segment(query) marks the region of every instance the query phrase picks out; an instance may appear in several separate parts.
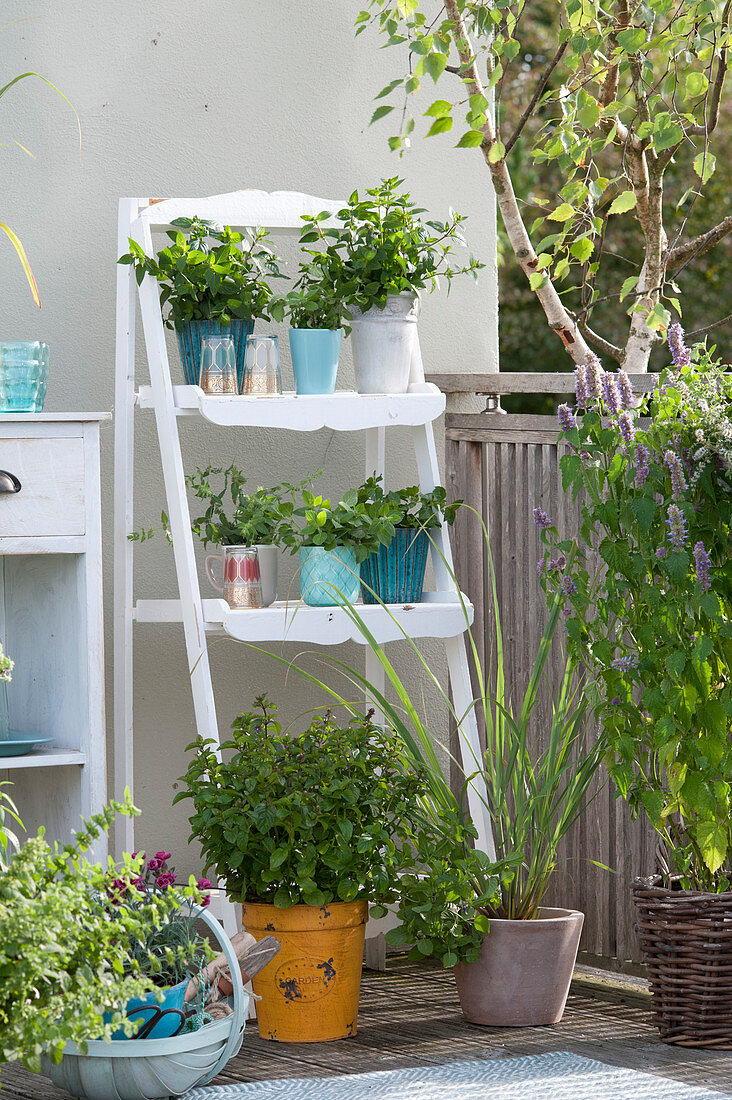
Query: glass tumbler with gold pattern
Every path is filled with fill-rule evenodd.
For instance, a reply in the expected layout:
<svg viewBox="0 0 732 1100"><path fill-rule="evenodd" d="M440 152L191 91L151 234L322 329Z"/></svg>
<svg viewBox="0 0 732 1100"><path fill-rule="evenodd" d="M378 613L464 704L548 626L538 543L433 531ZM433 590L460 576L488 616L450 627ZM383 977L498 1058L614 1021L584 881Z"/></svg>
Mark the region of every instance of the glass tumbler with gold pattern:
<svg viewBox="0 0 732 1100"><path fill-rule="evenodd" d="M201 342L201 366L199 380L199 385L204 392L211 395L238 395L238 386L236 364L236 353L234 340L229 336L205 336Z"/></svg>
<svg viewBox="0 0 732 1100"><path fill-rule="evenodd" d="M256 548L235 545L222 547L220 553L207 556L205 563L206 572L211 583L224 597L231 609L263 608L262 586L258 553ZM219 584L213 570L216 563L220 563L223 570L223 583Z"/></svg>
<svg viewBox="0 0 732 1100"><path fill-rule="evenodd" d="M276 335L251 334L246 339L243 379L241 393L248 396L264 396L281 395L282 391L278 339Z"/></svg>

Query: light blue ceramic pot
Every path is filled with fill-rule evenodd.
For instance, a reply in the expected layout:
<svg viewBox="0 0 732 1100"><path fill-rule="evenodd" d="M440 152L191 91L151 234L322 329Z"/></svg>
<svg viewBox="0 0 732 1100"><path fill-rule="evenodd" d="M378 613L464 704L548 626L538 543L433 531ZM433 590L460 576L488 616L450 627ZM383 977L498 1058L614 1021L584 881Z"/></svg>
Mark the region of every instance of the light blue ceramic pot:
<svg viewBox="0 0 732 1100"><path fill-rule="evenodd" d="M254 322L249 320L233 319L228 326L222 326L212 320L197 320L184 323L180 329L175 329L186 385L198 385L201 361L201 341L204 336L229 336L235 341L237 376L239 392L242 385L246 339L253 332Z"/></svg>
<svg viewBox="0 0 732 1100"><path fill-rule="evenodd" d="M296 391L300 395L332 394L335 389L340 350L343 334L342 330L290 328L289 335Z"/></svg>
<svg viewBox="0 0 732 1100"><path fill-rule="evenodd" d="M144 1037L148 1039L164 1039L172 1037L182 1029L183 1021L178 1012L183 1010L185 993L190 980L186 978L181 982L165 990L161 1001L152 993L130 999L125 1006L124 1014L140 1025L139 1029L145 1030L145 1025L158 1016L158 1008L163 1014ZM127 1037L121 1027L111 1035L113 1040L128 1040L133 1037ZM110 1014L105 1014L105 1020L111 1018ZM179 1011L167 1012L171 1009ZM133 1014L139 1009L139 1014Z"/></svg>
<svg viewBox="0 0 732 1100"><path fill-rule="evenodd" d="M299 552L300 568L300 588L303 601L310 606L337 606L345 600L353 604L358 598L360 590L360 568L357 563L354 551L349 548L339 548L329 551L317 546L301 547Z"/></svg>
<svg viewBox="0 0 732 1100"><path fill-rule="evenodd" d="M425 531L398 527L392 540L388 547L381 546L361 564L364 603L372 604L377 602L376 596L385 604L412 604L421 602L426 567L429 538Z"/></svg>

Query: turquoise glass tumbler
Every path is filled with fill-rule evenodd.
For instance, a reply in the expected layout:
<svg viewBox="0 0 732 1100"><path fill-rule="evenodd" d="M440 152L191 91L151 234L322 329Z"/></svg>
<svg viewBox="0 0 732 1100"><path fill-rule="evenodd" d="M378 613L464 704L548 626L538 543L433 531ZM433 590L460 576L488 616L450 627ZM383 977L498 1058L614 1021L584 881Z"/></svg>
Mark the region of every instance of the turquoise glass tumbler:
<svg viewBox="0 0 732 1100"><path fill-rule="evenodd" d="M50 350L48 344L38 341L0 341L0 412L42 412L48 380L50 360Z"/></svg>
<svg viewBox="0 0 732 1100"><path fill-rule="evenodd" d="M358 599L360 588L360 569L353 551L349 548L341 547L328 551L318 546L305 546L299 550L300 576L300 588L303 601L309 606L338 606L344 602L353 603Z"/></svg>
<svg viewBox="0 0 732 1100"><path fill-rule="evenodd" d="M315 395L332 394L335 389L341 343L343 334L342 330L308 329L290 328L289 336L296 391L298 395Z"/></svg>

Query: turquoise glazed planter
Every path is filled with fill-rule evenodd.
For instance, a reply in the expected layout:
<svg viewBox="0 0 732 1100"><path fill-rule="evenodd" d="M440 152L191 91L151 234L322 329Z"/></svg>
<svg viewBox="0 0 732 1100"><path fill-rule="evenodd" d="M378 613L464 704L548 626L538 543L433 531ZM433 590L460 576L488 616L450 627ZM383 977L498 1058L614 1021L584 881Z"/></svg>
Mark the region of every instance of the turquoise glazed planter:
<svg viewBox="0 0 732 1100"><path fill-rule="evenodd" d="M246 339L253 331L254 321L234 319L228 326L222 326L211 320L198 320L185 323L180 330L176 328L176 334L186 385L198 385L199 381L201 360L201 340L208 336L230 336L234 341L236 352L236 360L238 388L241 392L243 376Z"/></svg>
<svg viewBox="0 0 732 1100"><path fill-rule="evenodd" d="M358 598L360 590L360 571L353 550L346 548L337 548L331 551L325 551L321 546L301 547L299 552L300 568L300 588L303 601L310 606L339 606L344 600L353 604Z"/></svg>
<svg viewBox="0 0 732 1100"><path fill-rule="evenodd" d="M363 586L362 594L365 603L373 604L378 602L377 597L385 604L412 604L421 602L426 567L429 538L425 531L402 527L396 529L394 537L388 547L380 546L378 550L367 557L361 567Z"/></svg>
<svg viewBox="0 0 732 1100"><path fill-rule="evenodd" d="M125 1014L135 1021L140 1021L138 1032L145 1031L145 1025L150 1023L158 1014L158 1008L164 1014L143 1037L149 1039L164 1039L172 1037L182 1029L183 1021L178 1012L184 1010L184 996L190 979L186 979L164 991L162 1001L157 1000L155 993L151 993L129 1000L125 1007ZM124 1030L120 1028L112 1034L112 1040L128 1040L137 1036L127 1037ZM139 1014L132 1014L139 1008Z"/></svg>
<svg viewBox="0 0 732 1100"><path fill-rule="evenodd" d="M290 328L289 335L296 391L300 395L333 394L335 387L343 330L311 329Z"/></svg>

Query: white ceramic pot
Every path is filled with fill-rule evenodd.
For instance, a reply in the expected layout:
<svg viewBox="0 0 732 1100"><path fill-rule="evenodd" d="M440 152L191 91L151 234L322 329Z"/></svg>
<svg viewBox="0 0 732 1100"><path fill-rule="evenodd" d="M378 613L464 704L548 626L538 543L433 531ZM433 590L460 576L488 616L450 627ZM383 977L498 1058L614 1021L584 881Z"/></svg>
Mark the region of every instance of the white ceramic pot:
<svg viewBox="0 0 732 1100"><path fill-rule="evenodd" d="M264 608L269 606L277 599L278 567L279 548L274 545L261 545L256 545L260 567L260 574L262 589L262 599Z"/></svg>
<svg viewBox="0 0 732 1100"><path fill-rule="evenodd" d="M409 385L411 363L416 333L417 311L417 298L410 293L388 296L384 310L373 307L364 313L353 311L351 340L358 392L374 394L406 393Z"/></svg>

